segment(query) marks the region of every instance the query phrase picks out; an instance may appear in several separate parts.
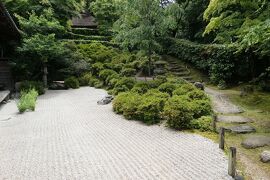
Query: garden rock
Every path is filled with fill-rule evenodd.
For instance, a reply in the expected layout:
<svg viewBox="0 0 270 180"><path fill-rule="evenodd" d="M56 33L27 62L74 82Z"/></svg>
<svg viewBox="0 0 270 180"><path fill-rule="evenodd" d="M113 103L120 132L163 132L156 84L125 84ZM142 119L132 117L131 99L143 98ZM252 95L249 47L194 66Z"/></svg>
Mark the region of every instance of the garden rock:
<svg viewBox="0 0 270 180"><path fill-rule="evenodd" d="M195 82L194 85L195 87L201 90L205 90L203 89L205 88L203 83L199 82Z"/></svg>
<svg viewBox="0 0 270 180"><path fill-rule="evenodd" d="M252 149L265 146L270 145L270 137L262 136L250 136L241 143L244 148L248 149Z"/></svg>
<svg viewBox="0 0 270 180"><path fill-rule="evenodd" d="M67 89L64 84L65 83L59 82L54 82L50 84L49 89L54 90L66 90Z"/></svg>
<svg viewBox="0 0 270 180"><path fill-rule="evenodd" d="M96 103L99 105L106 105L110 103L111 103L114 98L113 96L109 95L105 97Z"/></svg>
<svg viewBox="0 0 270 180"><path fill-rule="evenodd" d="M242 124L252 122L254 122L250 119L245 117L239 116L225 116L221 115L219 116L218 116L217 120L218 122L231 123L237 123Z"/></svg>
<svg viewBox="0 0 270 180"><path fill-rule="evenodd" d="M270 163L270 151L263 151L260 156L261 157L261 161L265 163Z"/></svg>
<svg viewBox="0 0 270 180"><path fill-rule="evenodd" d="M249 133L256 132L255 128L247 125L243 125L241 126L237 126L227 127L226 129L233 133L240 133L238 134L243 133Z"/></svg>

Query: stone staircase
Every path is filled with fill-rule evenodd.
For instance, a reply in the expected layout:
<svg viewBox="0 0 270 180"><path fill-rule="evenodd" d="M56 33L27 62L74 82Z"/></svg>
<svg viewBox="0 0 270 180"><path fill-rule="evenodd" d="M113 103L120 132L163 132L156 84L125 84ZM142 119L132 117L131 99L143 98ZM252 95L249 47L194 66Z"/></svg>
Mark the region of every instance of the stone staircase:
<svg viewBox="0 0 270 180"><path fill-rule="evenodd" d="M190 71L187 66L182 65L178 62L173 59L172 59L165 57L164 56L164 60L168 63L168 67L167 68L170 73L187 81L194 84L195 80L192 76Z"/></svg>

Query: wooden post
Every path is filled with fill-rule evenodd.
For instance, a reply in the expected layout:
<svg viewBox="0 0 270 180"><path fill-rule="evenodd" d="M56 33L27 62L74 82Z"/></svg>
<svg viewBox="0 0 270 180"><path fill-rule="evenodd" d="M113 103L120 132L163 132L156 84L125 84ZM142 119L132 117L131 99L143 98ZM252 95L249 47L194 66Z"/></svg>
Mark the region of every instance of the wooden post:
<svg viewBox="0 0 270 180"><path fill-rule="evenodd" d="M225 136L225 128L221 127L220 129L219 136L219 148L223 150L224 150Z"/></svg>
<svg viewBox="0 0 270 180"><path fill-rule="evenodd" d="M230 147L229 158L228 173L228 174L234 178L236 175L236 148L234 147Z"/></svg>
<svg viewBox="0 0 270 180"><path fill-rule="evenodd" d="M213 115L212 127L214 132L216 132L216 127L217 115Z"/></svg>

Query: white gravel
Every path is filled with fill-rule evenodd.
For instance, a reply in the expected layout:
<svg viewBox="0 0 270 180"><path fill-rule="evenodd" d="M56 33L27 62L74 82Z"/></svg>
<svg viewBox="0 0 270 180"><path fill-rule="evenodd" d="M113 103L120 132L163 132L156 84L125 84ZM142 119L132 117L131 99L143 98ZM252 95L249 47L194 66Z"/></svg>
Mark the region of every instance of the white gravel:
<svg viewBox="0 0 270 180"><path fill-rule="evenodd" d="M0 120L0 179L38 180L49 179L55 180L62 179L95 180L99 179L110 180L142 180L146 179L183 180L216 180L231 179L227 174L227 160L218 145L207 139L195 134L177 132L158 125L150 126L134 121L127 121L123 117L112 113L112 105L98 106L96 102L107 93L103 90L98 90L86 87L77 90L59 91L49 91L38 99L36 111L18 115L15 102L11 101L0 109L0 116L12 118Z"/></svg>

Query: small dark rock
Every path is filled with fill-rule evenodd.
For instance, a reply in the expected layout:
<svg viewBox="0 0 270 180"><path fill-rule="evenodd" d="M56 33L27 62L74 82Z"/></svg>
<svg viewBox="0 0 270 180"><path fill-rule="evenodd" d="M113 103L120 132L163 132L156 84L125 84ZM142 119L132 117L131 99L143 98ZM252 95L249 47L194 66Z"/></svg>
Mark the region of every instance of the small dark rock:
<svg viewBox="0 0 270 180"><path fill-rule="evenodd" d="M99 105L106 105L110 103L111 103L114 98L113 96L109 95L105 97L96 103Z"/></svg>
<svg viewBox="0 0 270 180"><path fill-rule="evenodd" d="M205 88L203 83L199 82L195 82L194 85L195 87L201 90L204 90Z"/></svg>

